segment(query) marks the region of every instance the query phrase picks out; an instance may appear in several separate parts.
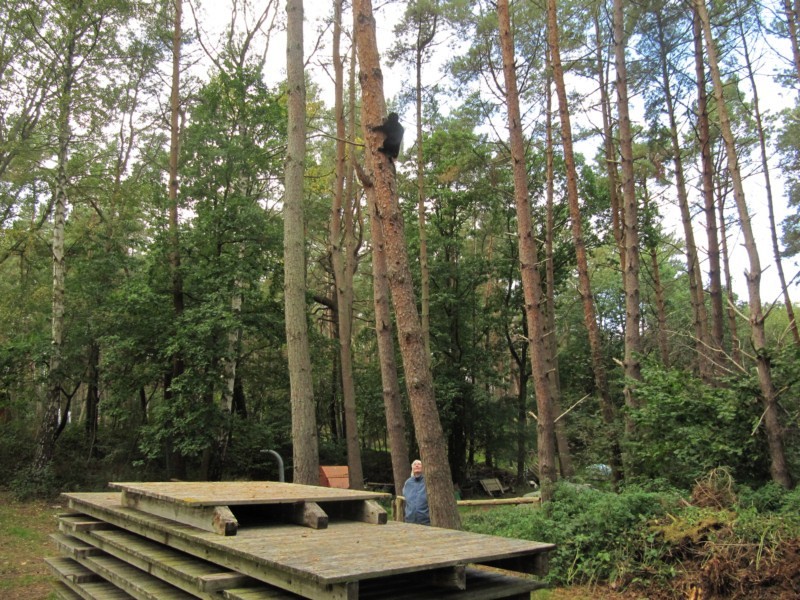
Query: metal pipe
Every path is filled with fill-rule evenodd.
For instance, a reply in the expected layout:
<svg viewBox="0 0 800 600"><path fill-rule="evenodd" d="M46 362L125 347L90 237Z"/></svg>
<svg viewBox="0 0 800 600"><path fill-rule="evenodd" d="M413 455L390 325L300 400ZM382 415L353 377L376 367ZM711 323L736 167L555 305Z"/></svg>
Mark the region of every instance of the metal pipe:
<svg viewBox="0 0 800 600"><path fill-rule="evenodd" d="M278 464L279 476L279 482L285 482L284 469L284 463L282 458L279 453L273 450L269 449L264 449L260 451L263 453L269 453L273 455L277 460Z"/></svg>

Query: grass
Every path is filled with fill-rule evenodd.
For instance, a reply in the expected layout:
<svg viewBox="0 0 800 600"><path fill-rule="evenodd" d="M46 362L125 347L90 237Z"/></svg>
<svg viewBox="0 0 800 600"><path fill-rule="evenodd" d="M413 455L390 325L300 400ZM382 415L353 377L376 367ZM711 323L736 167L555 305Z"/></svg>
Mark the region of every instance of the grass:
<svg viewBox="0 0 800 600"><path fill-rule="evenodd" d="M9 493L0 491L0 596L5 600L42 600L55 598L52 588L53 579L43 560L44 556L53 556L58 554L48 535L56 531L55 514L61 509L57 505L40 502L17 502Z"/></svg>

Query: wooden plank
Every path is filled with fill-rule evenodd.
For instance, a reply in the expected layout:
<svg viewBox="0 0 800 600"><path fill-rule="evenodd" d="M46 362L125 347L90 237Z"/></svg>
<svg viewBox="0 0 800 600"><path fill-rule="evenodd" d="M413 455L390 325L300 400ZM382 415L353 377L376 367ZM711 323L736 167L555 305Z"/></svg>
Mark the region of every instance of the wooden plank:
<svg viewBox="0 0 800 600"><path fill-rule="evenodd" d="M104 581L81 583L81 584L65 581L60 581L56 584L62 586L57 589L57 593L66 600L74 600L78 598L85 600L132 600L132 597L112 584ZM66 593L64 589L68 590Z"/></svg>
<svg viewBox="0 0 800 600"><path fill-rule="evenodd" d="M481 486L482 486L485 492L491 496L493 496L494 492L498 492L502 494L506 492L508 488L502 485L498 478L486 478L478 480Z"/></svg>
<svg viewBox="0 0 800 600"><path fill-rule="evenodd" d="M54 592L56 596L59 600L80 600L81 596L71 590L64 582L60 581L56 581L54 584Z"/></svg>
<svg viewBox="0 0 800 600"><path fill-rule="evenodd" d="M187 593L147 573L111 556L102 556L88 557L80 560L80 563L100 575L106 580L139 600L189 600L196 599L195 595Z"/></svg>
<svg viewBox="0 0 800 600"><path fill-rule="evenodd" d="M466 589L466 565L456 565L445 569L438 569L430 572L431 583L436 587L447 589L462 590Z"/></svg>
<svg viewBox="0 0 800 600"><path fill-rule="evenodd" d="M67 515L59 517L59 523L62 523L67 526L69 531L91 531L95 530L108 529L112 527L111 525L104 521L93 518L86 515Z"/></svg>
<svg viewBox="0 0 800 600"><path fill-rule="evenodd" d="M495 560L485 561L480 561L480 564L501 569L534 575L543 576L547 573L548 563L548 557L546 553L529 556L518 556Z"/></svg>
<svg viewBox="0 0 800 600"><path fill-rule="evenodd" d="M192 555L198 556L278 587L311 597L348 597L352 592L346 584L408 573L472 563L483 563L546 553L555 548L552 544L503 538L444 529L391 522L379 527L355 521L331 521L326 530L316 530L289 525L243 528L233 537L220 536L120 506L118 494L66 494L71 507Z"/></svg>
<svg viewBox="0 0 800 600"><path fill-rule="evenodd" d="M70 582L81 583L97 581L102 579L89 569L70 558L64 557L47 557L44 560L51 570L64 581Z"/></svg>
<svg viewBox="0 0 800 600"><path fill-rule="evenodd" d="M499 599L514 600L528 600L532 591L546 587L546 585L531 579L497 571L480 568L466 567L466 590L451 589L449 590L432 587L427 582L416 575L406 575L366 582L362 586L360 600L495 600Z"/></svg>
<svg viewBox="0 0 800 600"><path fill-rule="evenodd" d="M120 494L87 493L64 494L72 508L77 509L160 543L237 571L261 581L292 592L312 600L358 600L358 582L335 582L321 584L318 578L304 570L299 571L262 560L252 560L246 552L230 546L231 541L241 542L239 536L223 537L153 515L120 506ZM273 528L253 530L259 532L269 531ZM296 526L284 526L290 529L296 532ZM303 529L311 534L316 530Z"/></svg>
<svg viewBox="0 0 800 600"><path fill-rule="evenodd" d="M124 506L176 521L180 523L225 536L232 536L237 534L239 522L227 506L186 505L144 495L134 491L124 490L121 495L121 502Z"/></svg>
<svg viewBox="0 0 800 600"><path fill-rule="evenodd" d="M109 488L132 492L148 497L170 502L192 506L224 506L274 504L293 504L301 501L318 502L389 499L392 495L384 493L267 481L255 482L111 482Z"/></svg>
<svg viewBox="0 0 800 600"><path fill-rule="evenodd" d="M315 529L324 529L328 527L329 518L325 511L316 502L303 502L296 505L293 512L293 522L297 524L306 526Z"/></svg>
<svg viewBox="0 0 800 600"><path fill-rule="evenodd" d="M370 524L386 524L388 521L388 515L381 505L374 501L370 500L360 500L362 501L330 503L324 505L325 510L332 516L353 521L357 521Z"/></svg>
<svg viewBox="0 0 800 600"><path fill-rule="evenodd" d="M55 543L62 554L72 558L76 558L103 552L91 544L88 544L74 537L60 533L54 533L49 536Z"/></svg>
<svg viewBox="0 0 800 600"><path fill-rule="evenodd" d="M256 580L233 571L226 571L216 564L200 559L126 531L116 530L75 534L82 540L115 557L152 574L187 592L196 594L213 593L228 588L240 587L254 584Z"/></svg>
<svg viewBox="0 0 800 600"><path fill-rule="evenodd" d="M350 487L349 476L349 466L319 466L319 473L320 485L327 487L342 489L347 489Z"/></svg>
<svg viewBox="0 0 800 600"><path fill-rule="evenodd" d="M222 597L226 600L300 600L302 597L292 593L272 587L252 587L248 588L235 588L222 591Z"/></svg>
<svg viewBox="0 0 800 600"><path fill-rule="evenodd" d="M536 504L540 503L540 498L536 497L517 497L515 498L499 498L470 500L461 500L457 501L457 506L488 506L507 505L530 504Z"/></svg>

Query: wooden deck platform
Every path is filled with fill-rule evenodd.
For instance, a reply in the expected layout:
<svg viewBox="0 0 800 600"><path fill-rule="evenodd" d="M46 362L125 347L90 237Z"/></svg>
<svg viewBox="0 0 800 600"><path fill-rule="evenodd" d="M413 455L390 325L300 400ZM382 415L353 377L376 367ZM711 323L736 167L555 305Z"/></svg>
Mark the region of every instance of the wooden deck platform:
<svg viewBox="0 0 800 600"><path fill-rule="evenodd" d="M137 572L158 579L143 586L173 585L176 597L225 598L313 598L321 600L347 600L387 598L450 598L464 600L490 600L496 598L524 598L541 583L520 573L543 575L546 570L546 556L554 545L395 522L373 517L374 493L263 482L242 484L112 484L123 492L64 494L74 514L61 516L59 546L70 559L136 597L143 597L129 581ZM207 509L227 508L237 523L236 535L224 535L190 522L198 515L208 518ZM294 517L314 505L328 518L325 528L299 527ZM82 595L75 582L61 576L70 591ZM489 572L482 567L509 569L517 574ZM180 519L166 513L173 510Z"/></svg>

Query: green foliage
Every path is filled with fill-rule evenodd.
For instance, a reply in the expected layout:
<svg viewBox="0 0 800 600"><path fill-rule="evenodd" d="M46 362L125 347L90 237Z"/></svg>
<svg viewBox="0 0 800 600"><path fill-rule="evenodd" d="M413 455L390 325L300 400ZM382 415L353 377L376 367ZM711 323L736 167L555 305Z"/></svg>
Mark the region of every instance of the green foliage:
<svg viewBox="0 0 800 600"><path fill-rule="evenodd" d="M759 417L758 407L751 399L746 401L732 388L712 388L685 371L665 369L657 365L644 366L642 383L637 385L637 394L642 406L627 413L635 425L636 434L627 444L626 448L634 462L636 475L645 479L662 477L681 488L687 488L707 471L720 466L728 466L739 480L747 480L755 475L752 465L763 458L764 446L751 434L752 426Z"/></svg>
<svg viewBox="0 0 800 600"><path fill-rule="evenodd" d="M467 514L462 519L465 529L476 532L548 542L558 545L550 556L548 580L553 583L570 585L627 578L654 565L662 555L664 549L647 527L648 522L663 515L676 506L677 496L673 494L646 492L638 489L630 489L620 494L601 492L586 486L577 486L563 482L556 485L553 502L545 508L532 508L528 505Z"/></svg>

